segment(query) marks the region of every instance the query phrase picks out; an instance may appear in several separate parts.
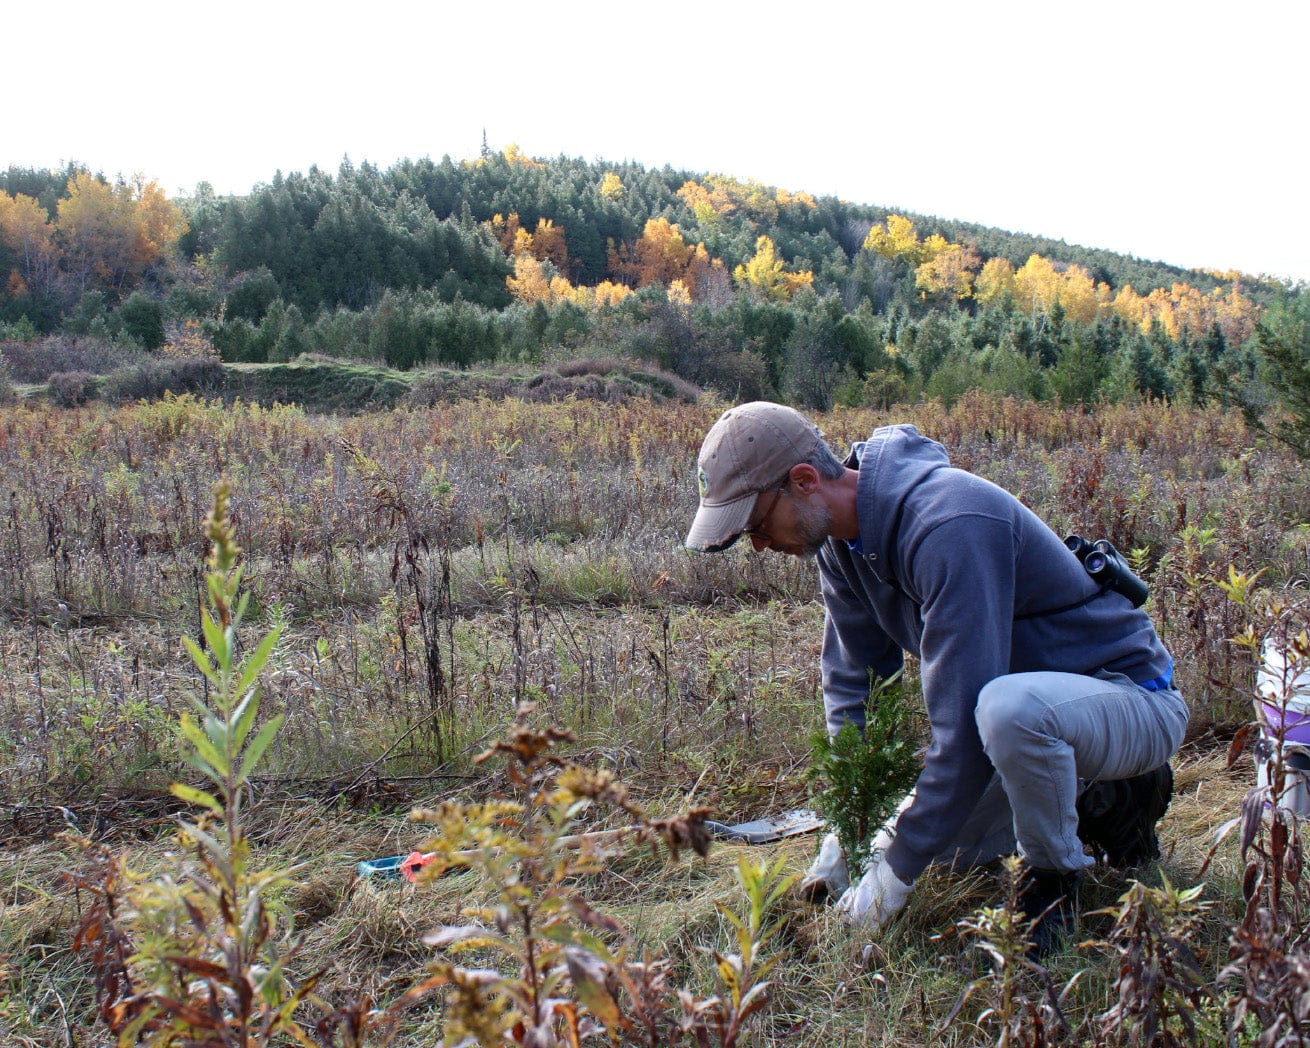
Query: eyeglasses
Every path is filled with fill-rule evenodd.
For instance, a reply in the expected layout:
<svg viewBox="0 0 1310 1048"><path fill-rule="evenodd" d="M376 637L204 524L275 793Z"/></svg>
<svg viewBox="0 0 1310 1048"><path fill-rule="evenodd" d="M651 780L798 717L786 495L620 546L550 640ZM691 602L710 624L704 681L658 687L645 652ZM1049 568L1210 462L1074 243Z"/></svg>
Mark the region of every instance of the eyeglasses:
<svg viewBox="0 0 1310 1048"><path fill-rule="evenodd" d="M752 526L748 526L743 533L748 537L762 540L770 543L774 540L765 529L765 527L786 485L775 490L767 508L760 518L758 523Z"/></svg>

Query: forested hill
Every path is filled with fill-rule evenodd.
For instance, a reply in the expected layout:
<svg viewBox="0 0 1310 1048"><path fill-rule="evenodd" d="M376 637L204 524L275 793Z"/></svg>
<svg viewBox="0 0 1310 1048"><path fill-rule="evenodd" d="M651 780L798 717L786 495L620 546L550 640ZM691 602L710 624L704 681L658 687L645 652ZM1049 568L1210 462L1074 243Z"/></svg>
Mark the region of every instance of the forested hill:
<svg viewBox="0 0 1310 1048"><path fill-rule="evenodd" d="M603 354L641 359L732 396L777 395L805 404L880 403L926 395L951 399L972 386L1069 401L1160 395L1192 400L1227 398L1259 381L1250 339L1260 310L1280 300L1304 298L1296 289L1234 273L1200 272L960 222L944 221L720 175L571 159L533 159L513 147L469 161L405 160L384 171L366 163L276 177L244 196L218 197L202 185L193 196L169 201L152 182L112 183L75 165L56 171L9 168L0 182L0 335L12 339L61 333L137 342L147 350L210 343L229 361L289 360L303 353L381 360L395 367L545 360Z"/></svg>

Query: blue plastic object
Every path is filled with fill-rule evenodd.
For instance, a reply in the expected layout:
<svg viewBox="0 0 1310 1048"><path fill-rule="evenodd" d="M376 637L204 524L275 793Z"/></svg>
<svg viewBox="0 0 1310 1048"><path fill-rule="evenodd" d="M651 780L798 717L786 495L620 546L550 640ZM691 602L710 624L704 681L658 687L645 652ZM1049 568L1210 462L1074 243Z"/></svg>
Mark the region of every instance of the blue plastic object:
<svg viewBox="0 0 1310 1048"><path fill-rule="evenodd" d="M397 878L401 876L403 866L409 856L394 856L359 862L357 868L359 877Z"/></svg>

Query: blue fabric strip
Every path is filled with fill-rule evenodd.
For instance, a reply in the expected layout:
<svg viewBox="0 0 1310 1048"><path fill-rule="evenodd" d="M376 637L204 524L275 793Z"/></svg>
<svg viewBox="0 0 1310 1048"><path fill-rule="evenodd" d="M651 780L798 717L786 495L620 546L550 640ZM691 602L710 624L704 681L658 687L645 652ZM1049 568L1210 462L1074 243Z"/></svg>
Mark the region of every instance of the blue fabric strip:
<svg viewBox="0 0 1310 1048"><path fill-rule="evenodd" d="M1154 691L1168 689L1172 688L1173 661L1170 657L1168 668L1164 674L1151 680L1141 682L1137 682L1139 686L1147 690Z"/></svg>

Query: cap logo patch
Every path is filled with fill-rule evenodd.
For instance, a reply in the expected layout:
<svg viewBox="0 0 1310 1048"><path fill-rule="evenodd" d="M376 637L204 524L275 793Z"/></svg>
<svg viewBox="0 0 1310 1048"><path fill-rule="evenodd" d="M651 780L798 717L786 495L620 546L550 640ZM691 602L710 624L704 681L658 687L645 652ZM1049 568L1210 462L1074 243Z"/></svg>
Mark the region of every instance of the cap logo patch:
<svg viewBox="0 0 1310 1048"><path fill-rule="evenodd" d="M709 479L703 467L698 466L697 474L698 480L698 486L700 497L703 498L709 493Z"/></svg>

